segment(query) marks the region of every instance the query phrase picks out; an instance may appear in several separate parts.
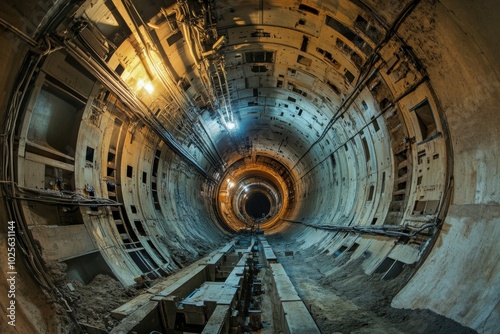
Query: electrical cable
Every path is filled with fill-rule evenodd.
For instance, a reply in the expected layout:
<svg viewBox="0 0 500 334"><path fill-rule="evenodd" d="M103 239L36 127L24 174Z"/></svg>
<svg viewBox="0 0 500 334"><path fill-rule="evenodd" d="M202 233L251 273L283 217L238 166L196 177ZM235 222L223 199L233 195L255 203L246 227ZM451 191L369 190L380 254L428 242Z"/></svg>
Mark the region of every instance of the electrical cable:
<svg viewBox="0 0 500 334"><path fill-rule="evenodd" d="M435 221L431 223L427 223L420 227L416 227L408 225L401 226L397 225L368 226L358 225L352 226L317 224L313 224L305 223L301 221L284 219L284 221L299 224L310 227L323 230L361 234L380 235L394 237L408 237L413 238L422 233L423 231L433 229L438 227L438 223Z"/></svg>
<svg viewBox="0 0 500 334"><path fill-rule="evenodd" d="M14 181L15 173L14 154L15 132L15 128L19 115L21 106L29 89L31 80L40 62L45 56L58 49L58 47L52 48L51 44L48 38L44 38L47 47L45 51L33 50L27 53L25 59L17 77L15 87L12 91L4 127L5 140L2 141L3 146L2 155L2 175L1 190L4 197L9 198L16 197L15 192L16 185ZM30 237L29 230L20 207L18 201L7 201L7 209L10 215L16 222L17 229L16 238L18 241L17 246L23 254L23 259L26 263L26 267L31 271L32 276L42 289L53 295L58 301L65 305L68 315L76 327L82 332L83 331L73 313L69 308L66 300L61 292L54 284L51 278L45 270L45 266L40 257Z"/></svg>
<svg viewBox="0 0 500 334"><path fill-rule="evenodd" d="M293 170L311 150L315 146L321 141L322 141L328 132L343 113L345 113L353 102L355 97L360 93L361 89L378 70L371 71L373 67L379 59L379 52L390 40L396 32L402 23L421 0L414 0L405 6L405 7L397 17L385 35L384 39L376 46L371 54L360 69L360 74L352 91L341 104L326 126L322 133L319 137L297 161L292 168Z"/></svg>

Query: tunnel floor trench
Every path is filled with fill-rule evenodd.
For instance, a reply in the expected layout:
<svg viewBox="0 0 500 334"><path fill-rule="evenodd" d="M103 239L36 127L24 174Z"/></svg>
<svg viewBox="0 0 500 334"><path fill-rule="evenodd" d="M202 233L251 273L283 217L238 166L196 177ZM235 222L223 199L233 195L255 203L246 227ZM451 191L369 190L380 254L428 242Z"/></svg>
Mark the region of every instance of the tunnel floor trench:
<svg viewBox="0 0 500 334"><path fill-rule="evenodd" d="M396 309L391 307L391 300L404 285L411 275L411 268L406 269L394 279L382 280L382 274L366 275L361 266L362 258L350 261L350 254L345 252L332 261L333 254L326 254L316 249L301 250L299 245L290 242L290 239L277 235L266 238L273 248L278 260L283 266L298 293L311 313L322 333L404 333L413 334L436 333L451 333L468 334L477 332L454 321L428 310L414 310Z"/></svg>
<svg viewBox="0 0 500 334"><path fill-rule="evenodd" d="M359 333L386 333L393 334L400 333L417 334L438 333L471 334L477 332L454 321L428 310L412 310L396 309L391 307L391 300L407 282L411 275L413 268L407 268L394 279L383 280L381 274L366 275L362 267L363 258L351 260L349 251L338 255L325 253L316 248L301 249L301 245L282 235L265 236L276 256L277 262L283 266L291 282L322 333L336 334ZM111 330L121 322L112 315L113 310L148 291L162 281L153 281L131 288L124 288L114 279L105 275L99 275L87 284L76 281L69 281L62 279L58 282L72 305L76 305L75 315L79 323L94 328ZM258 276L263 281L262 310L262 328L258 330L250 330L245 333L258 333L263 334L276 332L276 324L281 321L273 298L276 288L272 282L273 273L261 255L262 270ZM49 267L50 275L64 277L66 268L60 265ZM70 325L61 323L61 327ZM70 330L69 327L61 332Z"/></svg>

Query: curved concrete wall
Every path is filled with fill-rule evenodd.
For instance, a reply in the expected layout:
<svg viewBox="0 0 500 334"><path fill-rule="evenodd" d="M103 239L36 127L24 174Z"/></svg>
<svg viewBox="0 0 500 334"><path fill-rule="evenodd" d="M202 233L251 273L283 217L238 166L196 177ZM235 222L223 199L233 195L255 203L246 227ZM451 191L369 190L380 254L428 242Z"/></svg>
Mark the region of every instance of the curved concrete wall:
<svg viewBox="0 0 500 334"><path fill-rule="evenodd" d="M257 154L273 156L289 170L296 184L294 204L277 230L300 248L323 252L326 256L352 249L351 259L365 258L361 266L369 275L391 262L421 266L392 303L395 308L427 308L484 333L493 333L500 318L498 291L500 285L499 254L499 172L500 88L498 68L499 31L494 19L499 7L494 1L485 1L481 7L459 1L420 1L379 55L377 71L332 124L332 129L320 135L354 86L352 79L363 72L345 49L363 54L365 47L345 39L340 32L364 14L376 28L395 20L403 5L366 1L376 15L372 17L358 1L307 2L308 6L320 8L319 15L295 8L287 2L275 0L260 19L251 0L239 3L242 24L234 25L229 2L221 1L219 25L229 33L225 49L233 105L248 138L261 138L251 146ZM200 123L189 113L173 113L168 106L206 99L201 78L193 69L194 64L184 43L164 45L173 79L187 78L191 85L171 100L141 91L138 96L197 165L178 157L146 117L126 103L120 93L106 86L106 80L56 51L41 62L17 116L13 115L8 103L17 73L21 73L26 43L11 32L3 32L2 39L1 106L5 129L9 118L18 125L12 147L3 146L2 154L12 153L16 175L9 175L19 186L37 190L41 196L60 189L122 203L116 206L83 206L76 211L20 200L18 207L1 210L3 222L19 216L40 246L42 259L46 262L85 258L86 254L101 254L100 270L112 272L125 286L133 284L136 275L165 276L219 245L229 234L216 217L215 183L202 176L199 166L216 179L223 174L222 166L239 160L242 148L233 145L234 138L207 112L200 111ZM407 225L421 226L436 221L440 229L410 241L326 231L313 227ZM113 70L124 67L117 77L133 88L146 68L131 41L125 39L107 63ZM50 7L39 3L21 13L8 3L2 7L3 18L35 39L36 25L52 14ZM242 52L257 52L273 50L275 58L270 75L252 71L252 64L239 64ZM427 102L435 132L425 137L416 109ZM269 39L239 36L254 34L254 24L271 33ZM87 267L72 268L82 280ZM67 117L67 104L76 106ZM309 47L302 51L305 34ZM338 22L324 25L324 19ZM376 44L365 37L372 49ZM4 197L12 193L4 187Z"/></svg>
<svg viewBox="0 0 500 334"><path fill-rule="evenodd" d="M499 139L500 121L497 110L500 102L500 82L498 70L499 43L498 28L494 23L493 13L498 13L498 4L488 0L477 7L464 2L444 1L432 6L432 15L427 23L418 23L413 19L414 29L426 28L427 38L413 38L410 30L401 36L414 48L415 52L425 65L433 87L444 111L449 125L454 157L452 202L440 235L429 257L410 282L393 301L393 306L408 308L428 308L484 333L494 333L500 319L498 289L500 282L499 265L497 260L500 249L498 245L499 205Z"/></svg>

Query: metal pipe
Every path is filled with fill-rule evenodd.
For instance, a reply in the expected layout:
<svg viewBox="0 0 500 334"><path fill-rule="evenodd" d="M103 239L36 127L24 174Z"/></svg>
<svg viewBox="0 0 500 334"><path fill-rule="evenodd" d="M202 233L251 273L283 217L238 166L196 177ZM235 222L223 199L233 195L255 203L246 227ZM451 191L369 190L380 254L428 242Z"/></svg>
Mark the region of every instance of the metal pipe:
<svg viewBox="0 0 500 334"><path fill-rule="evenodd" d="M1 25L12 32L13 33L18 37L31 46L34 47L38 45L38 43L29 36L19 29L6 21L2 18L0 18L0 25Z"/></svg>
<svg viewBox="0 0 500 334"><path fill-rule="evenodd" d="M397 237L414 237L419 234L423 232L424 230L434 228L438 226L436 222L428 223L417 229L415 229L411 232L405 232L414 228L407 226L392 225L380 226L366 226L358 225L354 226L334 225L321 225L311 224L305 223L301 221L294 220L282 219L285 221L319 229L338 232L342 232L362 234L384 235L388 236Z"/></svg>
<svg viewBox="0 0 500 334"><path fill-rule="evenodd" d="M135 95L117 74L108 68L106 64L101 64L88 55L73 42L66 40L64 43L68 52L76 59L78 60L94 74L97 78L123 101L131 110L133 116L137 116L140 120L149 126L174 152L200 172L203 176L213 182L217 182L175 139L171 133L165 128L154 114L143 102L138 99Z"/></svg>

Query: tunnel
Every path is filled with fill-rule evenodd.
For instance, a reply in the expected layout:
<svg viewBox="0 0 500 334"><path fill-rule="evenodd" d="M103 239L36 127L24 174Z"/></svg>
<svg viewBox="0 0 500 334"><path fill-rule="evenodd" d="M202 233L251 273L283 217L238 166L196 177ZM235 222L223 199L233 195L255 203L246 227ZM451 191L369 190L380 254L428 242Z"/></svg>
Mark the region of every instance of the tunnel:
<svg viewBox="0 0 500 334"><path fill-rule="evenodd" d="M269 213L271 204L267 196L259 192L250 194L245 202L245 211L251 218L256 219L266 217Z"/></svg>
<svg viewBox="0 0 500 334"><path fill-rule="evenodd" d="M378 1L374 0L152 0L6 1L0 5L0 122L2 142L0 233L2 333L498 333L500 318L500 177L500 80L499 3L495 1L435 0ZM193 311L188 310L188 300L203 293L217 295L232 292L229 304L206 302ZM282 297L278 284L285 284L293 300ZM290 322L310 323L312 330L290 326ZM245 284L257 291L251 298ZM223 285L231 278L241 283Z"/></svg>

